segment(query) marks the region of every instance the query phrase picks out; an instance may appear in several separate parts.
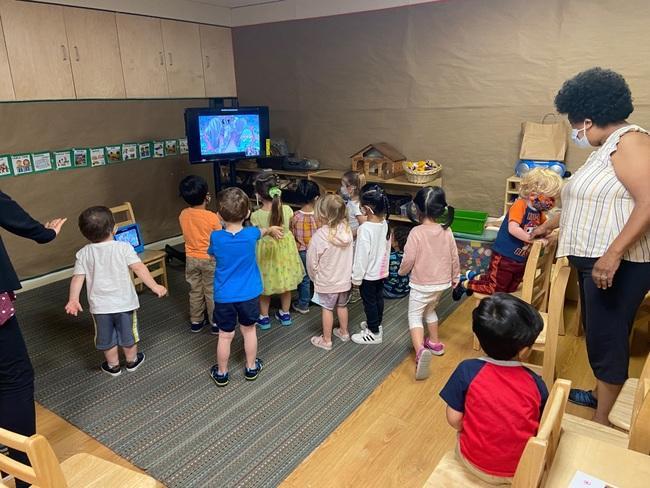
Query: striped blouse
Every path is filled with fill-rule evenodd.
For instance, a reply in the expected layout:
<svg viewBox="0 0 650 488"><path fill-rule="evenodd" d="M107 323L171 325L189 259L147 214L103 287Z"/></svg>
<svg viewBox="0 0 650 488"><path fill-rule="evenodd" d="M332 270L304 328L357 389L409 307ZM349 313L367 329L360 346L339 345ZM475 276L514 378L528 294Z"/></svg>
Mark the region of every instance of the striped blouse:
<svg viewBox="0 0 650 488"><path fill-rule="evenodd" d="M592 153L582 167L578 170L564 187L562 193L562 210L560 226L560 234L557 253L558 257L567 256L589 257L594 258L601 257L620 233L627 222L634 207L634 200L615 173L610 154L615 152L621 136L630 131L648 132L637 125L628 125L617 130L608 137L604 144ZM624 253L623 259L634 262L650 262L650 231L648 231Z"/></svg>

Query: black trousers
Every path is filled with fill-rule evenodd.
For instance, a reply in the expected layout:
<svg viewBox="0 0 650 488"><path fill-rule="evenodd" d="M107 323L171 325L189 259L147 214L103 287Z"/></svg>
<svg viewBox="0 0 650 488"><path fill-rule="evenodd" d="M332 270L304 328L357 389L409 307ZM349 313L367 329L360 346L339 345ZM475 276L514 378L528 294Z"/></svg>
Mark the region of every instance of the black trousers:
<svg viewBox="0 0 650 488"><path fill-rule="evenodd" d="M367 319L367 325L369 330L374 333L379 333L379 327L382 323L384 306L383 287L384 279L373 281L363 280L359 289Z"/></svg>
<svg viewBox="0 0 650 488"><path fill-rule="evenodd" d="M582 307L582 320L585 331L587 350L590 364L596 378L604 382L618 385L623 384L628 377L629 357L629 338L636 314L647 293L650 289L650 263L639 263L622 261L614 277L613 286L605 290L598 289L592 278L592 270L597 259L569 256L570 263L577 269Z"/></svg>
<svg viewBox="0 0 650 488"><path fill-rule="evenodd" d="M32 365L16 318L15 316L0 327L0 427L29 437L35 433L34 378ZM10 450L10 457L20 462L28 464L27 456L23 453ZM16 487L29 486L16 480Z"/></svg>

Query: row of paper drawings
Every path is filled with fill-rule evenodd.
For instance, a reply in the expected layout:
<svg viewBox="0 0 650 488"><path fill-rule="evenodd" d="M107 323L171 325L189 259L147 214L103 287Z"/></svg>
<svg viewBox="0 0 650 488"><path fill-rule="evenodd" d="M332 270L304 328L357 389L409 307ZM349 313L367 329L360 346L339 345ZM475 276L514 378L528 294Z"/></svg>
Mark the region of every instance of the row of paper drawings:
<svg viewBox="0 0 650 488"><path fill-rule="evenodd" d="M101 147L38 152L9 155L0 155L0 177L14 175L22 175L53 170L61 170L84 167L96 167L131 160L155 158L184 154L188 153L187 138L138 143L126 143Z"/></svg>

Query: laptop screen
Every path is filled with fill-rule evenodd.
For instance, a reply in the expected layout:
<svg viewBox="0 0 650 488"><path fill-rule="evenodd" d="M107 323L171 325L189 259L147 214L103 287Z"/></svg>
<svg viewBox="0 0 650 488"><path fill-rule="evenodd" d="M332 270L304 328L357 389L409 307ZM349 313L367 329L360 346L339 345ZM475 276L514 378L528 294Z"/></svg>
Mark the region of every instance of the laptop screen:
<svg viewBox="0 0 650 488"><path fill-rule="evenodd" d="M128 224L130 225L123 226L117 229L114 236L115 240L120 241L126 242L132 245L135 251L139 253L144 250L144 245L141 238L140 229L138 224Z"/></svg>

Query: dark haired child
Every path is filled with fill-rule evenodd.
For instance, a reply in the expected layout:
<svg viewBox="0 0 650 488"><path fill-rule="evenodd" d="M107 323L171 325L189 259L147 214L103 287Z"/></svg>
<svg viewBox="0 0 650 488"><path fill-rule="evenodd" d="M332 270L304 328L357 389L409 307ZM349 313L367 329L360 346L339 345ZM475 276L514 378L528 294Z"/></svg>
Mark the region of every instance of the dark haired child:
<svg viewBox="0 0 650 488"><path fill-rule="evenodd" d="M65 307L67 313L75 316L83 310L79 301L81 290L85 280L90 312L95 326L95 347L104 352L105 360L100 367L102 371L112 376L118 376L122 372L119 359L118 346L122 348L126 361L126 371L133 372L141 365L145 358L144 353L138 351L137 343L139 339L137 315L136 311L139 307L139 302L131 276L131 270L160 298L167 294L166 288L157 284L130 244L113 239L113 230L115 225L114 218L109 208L102 206L94 206L83 211L78 220L81 233L91 242L77 252L73 275L70 286L69 299Z"/></svg>
<svg viewBox="0 0 650 488"><path fill-rule="evenodd" d="M439 340L436 307L443 292L459 283L459 258L453 234L449 228L453 220L454 209L447 204L444 191L439 187L424 187L416 194L413 203L420 224L411 230L404 249L404 254L399 271L400 275L404 276L410 273L410 286L408 316L409 328L412 342L416 355L416 380L428 378L430 363L433 355L439 356L445 353L444 346ZM427 326L429 337L425 339L423 321ZM436 221L445 216L446 220L442 225Z"/></svg>
<svg viewBox="0 0 650 488"><path fill-rule="evenodd" d="M384 306L383 287L384 278L388 277L389 260L391 244L390 235L387 220L389 213L389 204L388 199L380 185L366 185L360 196L361 209L368 219L358 228L352 273L352 284L359 286L360 293L367 321L361 323L361 332L352 335L351 340L358 344L381 344L383 339L382 323Z"/></svg>
<svg viewBox="0 0 650 488"><path fill-rule="evenodd" d="M477 477L492 484L509 483L514 475L520 458L529 438L536 435L543 410L548 397L547 387L539 376L521 364L529 356L532 347L543 328L543 321L540 315L532 306L509 294L498 293L482 300L473 313L473 330L488 357L464 360L460 363L440 393L447 406L446 416L450 425L458 431L457 454L463 464Z"/></svg>
<svg viewBox="0 0 650 488"><path fill-rule="evenodd" d="M348 171L342 175L340 193L346 202L346 206L348 214L349 225L355 238L356 238L358 227L368 219L362 211L361 207L360 196L363 188L366 184L365 174L354 171Z"/></svg>
<svg viewBox="0 0 650 488"><path fill-rule="evenodd" d="M264 287L260 300L260 315L257 323L260 329L266 330L271 327L269 312L271 295L280 295L281 307L275 314L275 318L284 326L290 326L292 322L290 311L292 290L295 290L302 281L305 274L304 267L300 258L294 237L290 229L293 212L289 206L282 203L281 196L282 192L277 177L273 174L262 174L255 181L255 191L262 202L261 208L252 213L251 220L252 224L262 229L266 229L274 226L283 228L283 236L278 240L270 236L262 238L257 245L257 257Z"/></svg>
<svg viewBox="0 0 650 488"><path fill-rule="evenodd" d="M389 269L389 273L384 283L384 290L383 292L384 298L391 299L403 298L409 294L409 280L408 275L401 277L398 273L403 257L403 252L409 233L411 229L407 226L401 226L397 226L391 230L391 245L392 249L390 254Z"/></svg>
<svg viewBox="0 0 650 488"><path fill-rule="evenodd" d="M244 227L243 223L250 214L250 203L247 195L240 188L230 187L219 194L219 212L224 223L224 229L212 232L208 253L216 259L216 270L214 276L214 313L220 332L216 350L217 363L210 368L210 375L218 386L226 386L229 381L228 363L236 326L238 322L244 341L246 361L244 373L246 380L255 380L264 365L257 355L257 338L255 326L259 315L259 297L263 290L262 281L256 258L256 247L260 238L269 235L281 238L282 230L279 226L262 229L252 226Z"/></svg>
<svg viewBox="0 0 650 488"><path fill-rule="evenodd" d="M212 325L211 334L218 334L218 328L213 319L214 304L213 299L213 286L215 266L214 259L207 254L211 231L222 229L218 214L206 209L211 200L207 182L201 176L189 175L180 182L179 189L180 194L189 207L182 210L179 216L179 221L185 243L186 261L185 277L190 287L189 295L190 327L191 332L200 333L206 322L206 315Z"/></svg>
<svg viewBox="0 0 650 488"><path fill-rule="evenodd" d="M320 195L320 190L317 184L308 180L300 180L297 186L297 190L303 205L299 211L295 212L291 220L290 229L294 236L298 247L298 251L304 266L306 270L306 256L308 247L312 237L318 228L314 212L314 206ZM298 313L305 314L309 312L309 304L311 297L311 282L307 272L302 281L298 286L298 300L292 304L292 309Z"/></svg>

